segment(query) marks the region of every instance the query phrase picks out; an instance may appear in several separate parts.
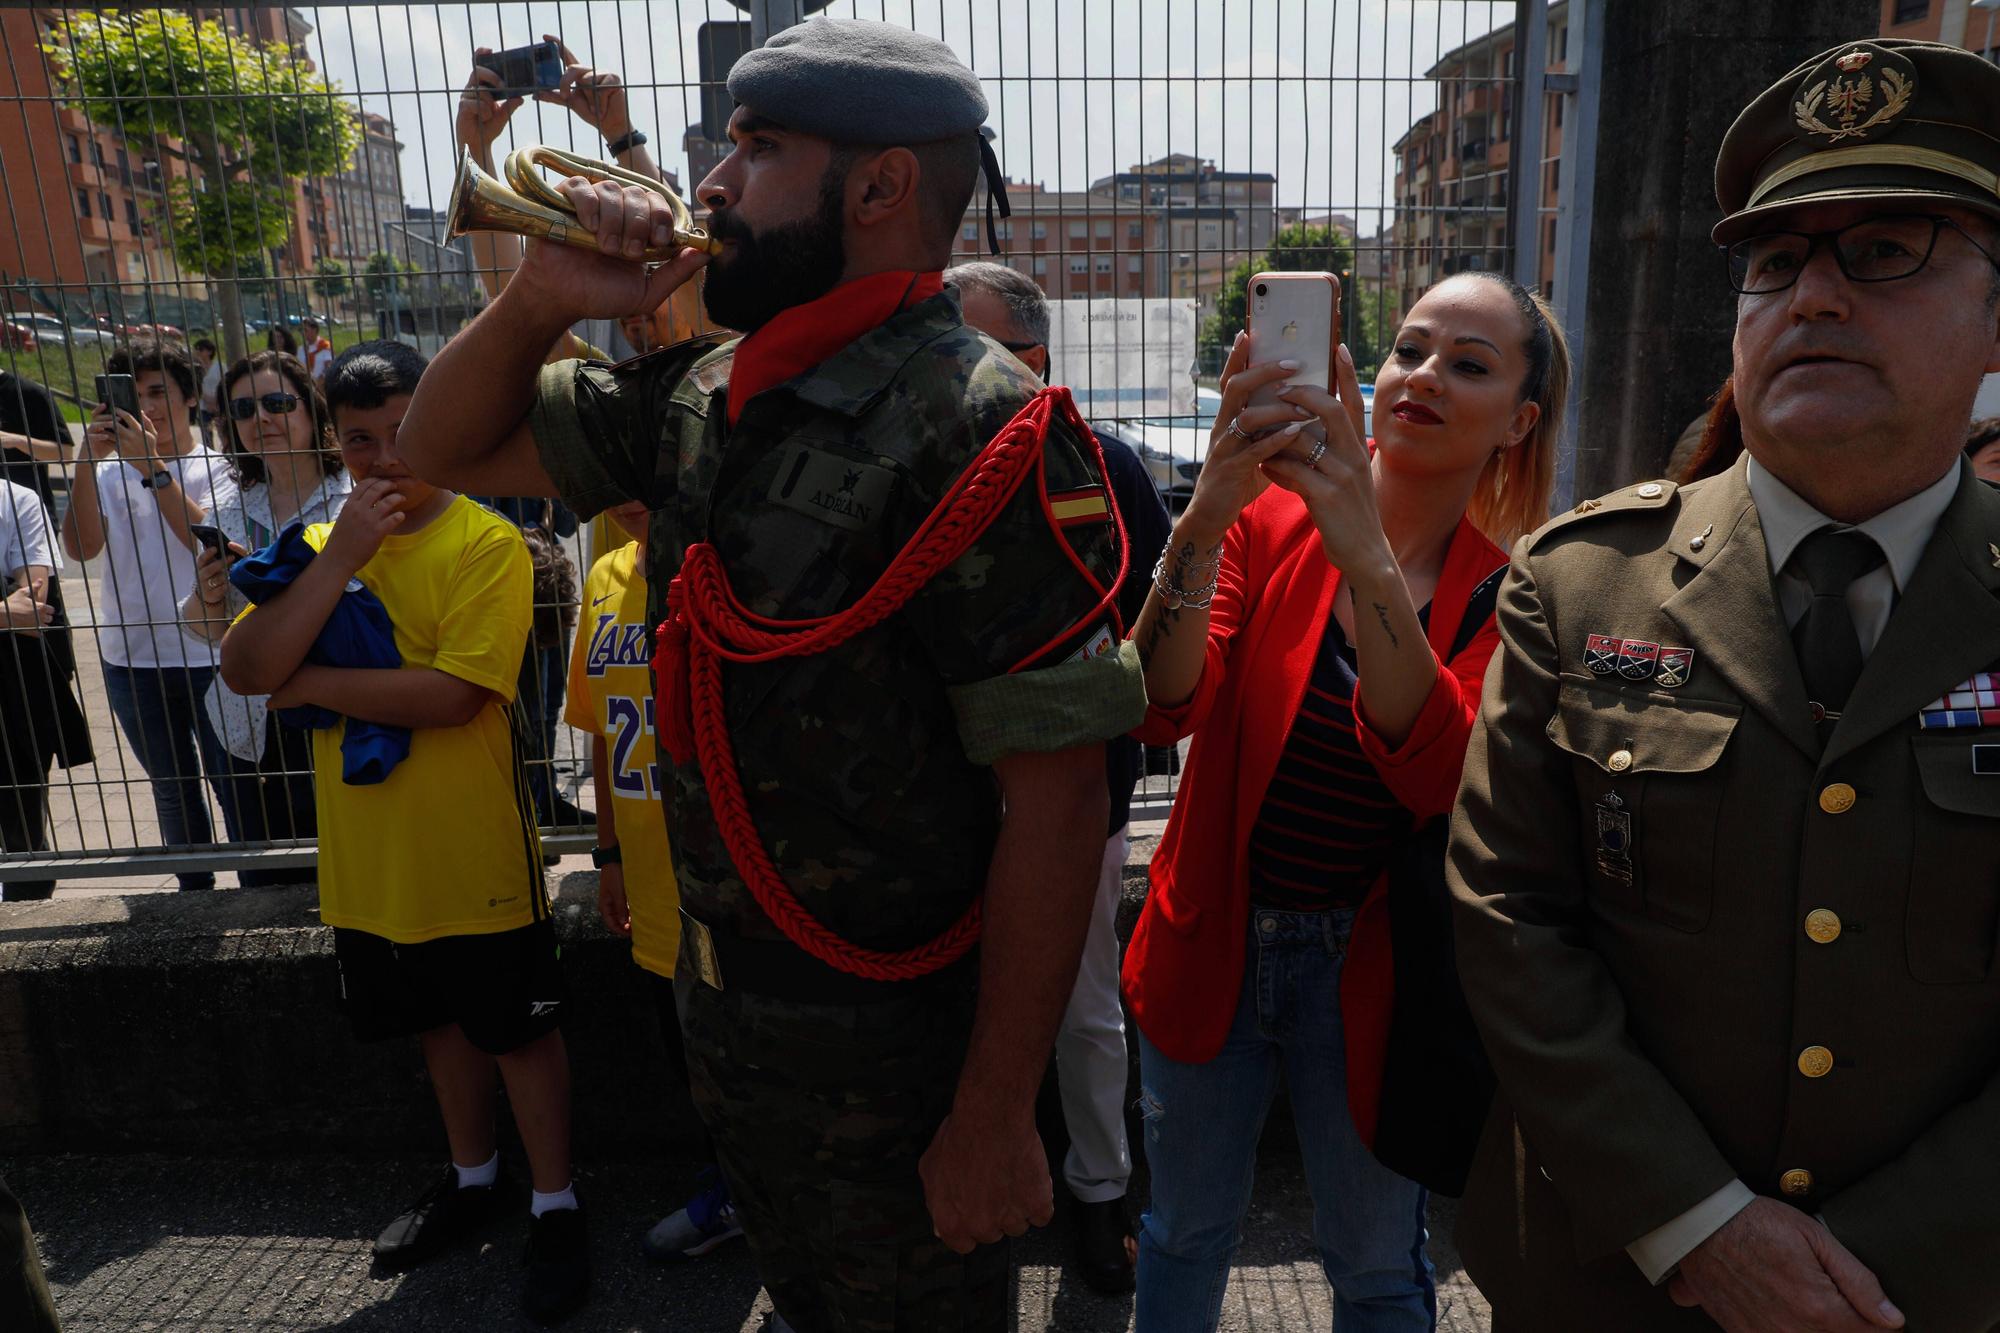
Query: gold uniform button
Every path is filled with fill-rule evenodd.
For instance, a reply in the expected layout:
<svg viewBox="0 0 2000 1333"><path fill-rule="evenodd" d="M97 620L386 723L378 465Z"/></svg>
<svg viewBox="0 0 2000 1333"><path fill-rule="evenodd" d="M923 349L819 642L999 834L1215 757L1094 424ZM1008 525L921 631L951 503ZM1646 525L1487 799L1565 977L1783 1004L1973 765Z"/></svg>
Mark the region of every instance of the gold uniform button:
<svg viewBox="0 0 2000 1333"><path fill-rule="evenodd" d="M1824 1046L1812 1045L1803 1049L1798 1056L1797 1064L1801 1073L1808 1078L1821 1078L1832 1070L1834 1061L1831 1051Z"/></svg>
<svg viewBox="0 0 2000 1333"><path fill-rule="evenodd" d="M1635 493L1638 498L1647 499L1658 498L1663 492L1663 488L1658 482L1648 482L1638 487Z"/></svg>
<svg viewBox="0 0 2000 1333"><path fill-rule="evenodd" d="M1780 1179L1780 1188L1784 1194L1794 1196L1804 1195L1811 1191L1814 1181L1811 1172L1804 1169L1796 1168L1784 1172Z"/></svg>
<svg viewBox="0 0 2000 1333"><path fill-rule="evenodd" d="M1857 798L1855 788L1848 783L1836 782L1824 787L1818 797L1818 803L1823 812L1836 815L1844 813L1853 807Z"/></svg>
<svg viewBox="0 0 2000 1333"><path fill-rule="evenodd" d="M1607 766L1613 773L1623 773L1631 767L1634 757L1629 749L1619 749L1611 754L1607 761Z"/></svg>
<svg viewBox="0 0 2000 1333"><path fill-rule="evenodd" d="M1842 930L1842 922L1838 915L1830 909L1821 908L1810 911L1805 918L1805 932L1812 941L1821 944L1828 944L1838 938Z"/></svg>

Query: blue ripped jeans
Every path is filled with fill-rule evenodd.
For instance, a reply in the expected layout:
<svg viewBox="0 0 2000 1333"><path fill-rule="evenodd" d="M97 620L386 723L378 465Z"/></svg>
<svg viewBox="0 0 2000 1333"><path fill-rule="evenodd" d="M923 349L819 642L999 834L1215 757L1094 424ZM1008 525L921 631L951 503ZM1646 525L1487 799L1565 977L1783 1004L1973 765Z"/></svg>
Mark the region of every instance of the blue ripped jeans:
<svg viewBox="0 0 2000 1333"><path fill-rule="evenodd" d="M1334 1295L1335 1327L1345 1333L1399 1333L1435 1327L1436 1301L1425 1226L1426 1191L1378 1163L1360 1140L1348 1110L1339 982L1353 912L1298 913L1251 909L1245 973L1234 1022L1219 1054L1204 1065L1170 1060L1140 1034L1146 1152L1152 1183L1151 1207L1142 1219L1135 1326L1144 1333L1206 1333L1218 1326L1228 1275L1251 1196L1257 1145L1282 1072L1289 1093L1314 1209L1314 1239Z"/></svg>

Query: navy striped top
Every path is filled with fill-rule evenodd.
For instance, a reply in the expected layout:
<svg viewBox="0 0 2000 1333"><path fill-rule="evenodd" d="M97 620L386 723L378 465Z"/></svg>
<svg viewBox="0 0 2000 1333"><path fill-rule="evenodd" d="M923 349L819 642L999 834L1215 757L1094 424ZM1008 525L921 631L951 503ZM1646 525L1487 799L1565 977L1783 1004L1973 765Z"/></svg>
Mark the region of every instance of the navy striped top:
<svg viewBox="0 0 2000 1333"><path fill-rule="evenodd" d="M1303 697L1251 835L1248 862L1251 901L1255 906L1284 911L1314 911L1358 907L1383 869L1394 845L1410 831L1411 819L1360 748L1355 722L1356 656L1336 617L1329 614L1322 643ZM1420 622L1427 622L1428 606L1418 613Z"/></svg>

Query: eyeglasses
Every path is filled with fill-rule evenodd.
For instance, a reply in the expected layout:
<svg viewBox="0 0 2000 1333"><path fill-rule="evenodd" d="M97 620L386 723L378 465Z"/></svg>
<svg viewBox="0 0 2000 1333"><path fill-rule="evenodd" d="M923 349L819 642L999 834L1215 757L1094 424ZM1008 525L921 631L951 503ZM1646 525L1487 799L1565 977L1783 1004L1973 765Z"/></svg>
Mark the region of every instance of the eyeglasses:
<svg viewBox="0 0 2000 1333"><path fill-rule="evenodd" d="M1017 355L1044 345L1038 341L1018 341L996 340L1005 349Z"/></svg>
<svg viewBox="0 0 2000 1333"><path fill-rule="evenodd" d="M1790 289L1823 244L1830 246L1840 271L1851 281L1859 283L1887 282L1911 277L1927 266L1943 228L1958 232L1998 269L2000 261L1952 219L1941 215L1908 214L1871 217L1833 232L1775 232L1749 237L1725 247L1730 284L1738 294L1770 294Z"/></svg>
<svg viewBox="0 0 2000 1333"><path fill-rule="evenodd" d="M273 392L255 396L236 397L229 401L230 415L237 420L249 420L255 417L260 405L268 413L275 415L286 415L297 409L301 401L298 395L288 392Z"/></svg>

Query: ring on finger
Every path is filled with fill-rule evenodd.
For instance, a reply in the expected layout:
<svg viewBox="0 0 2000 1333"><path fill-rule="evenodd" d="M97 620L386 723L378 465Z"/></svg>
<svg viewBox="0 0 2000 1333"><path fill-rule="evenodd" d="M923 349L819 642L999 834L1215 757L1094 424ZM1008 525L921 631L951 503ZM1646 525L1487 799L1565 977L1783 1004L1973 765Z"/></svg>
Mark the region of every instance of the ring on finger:
<svg viewBox="0 0 2000 1333"><path fill-rule="evenodd" d="M1231 420L1226 433L1246 442L1250 441L1252 437L1242 430L1240 426L1240 414Z"/></svg>
<svg viewBox="0 0 2000 1333"><path fill-rule="evenodd" d="M1316 467L1327 451L1327 443L1323 440L1315 440L1308 451L1305 460L1308 467Z"/></svg>

